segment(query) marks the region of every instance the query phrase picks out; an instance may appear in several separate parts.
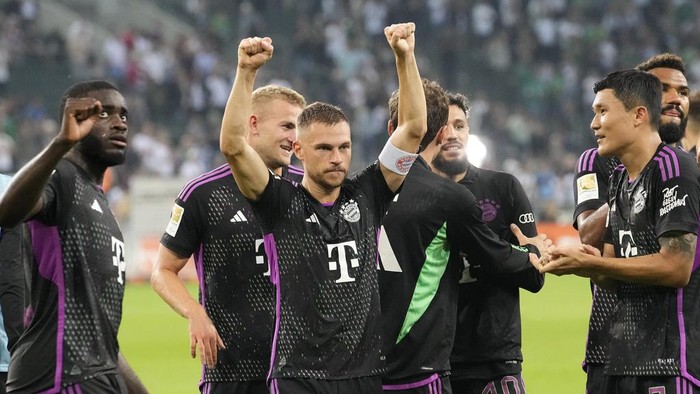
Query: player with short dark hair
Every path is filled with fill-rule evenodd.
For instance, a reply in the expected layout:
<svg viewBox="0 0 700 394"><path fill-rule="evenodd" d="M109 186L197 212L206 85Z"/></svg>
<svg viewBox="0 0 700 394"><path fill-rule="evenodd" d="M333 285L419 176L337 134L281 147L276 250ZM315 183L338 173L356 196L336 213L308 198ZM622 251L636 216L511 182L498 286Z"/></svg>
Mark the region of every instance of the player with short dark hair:
<svg viewBox="0 0 700 394"><path fill-rule="evenodd" d="M13 349L7 384L8 392L115 392L146 392L119 352L117 336L121 318L125 276L124 244L122 234L101 187L106 168L124 163L127 141L127 126L128 112L124 98L113 85L105 81L89 81L72 85L62 97L59 111L62 121L59 133L43 151L18 171L0 200L0 227L13 227L22 221L27 221L32 242L33 259L27 269L30 297L29 308L25 311L26 329Z"/></svg>
<svg viewBox="0 0 700 394"><path fill-rule="evenodd" d="M380 332L380 310L376 268L377 260L377 233L389 204L411 166L426 128L425 99L414 52L414 23L404 23L385 27L385 35L394 53L398 75L400 96L399 126L380 155L379 160L352 178L345 178L351 161L352 145L349 122L340 108L324 103L314 103L305 108L298 120L298 137L293 145L294 153L303 164L305 174L300 185L294 185L270 173L259 156L245 140L252 87L258 69L271 58L273 50L271 39L254 37L242 40L238 48L238 65L235 80L222 123L220 147L230 166L240 190L250 201L261 223L273 281L276 285L277 313L269 384L271 393L322 392L351 393L381 393L380 375L384 369Z"/></svg>
<svg viewBox="0 0 700 394"><path fill-rule="evenodd" d="M449 357L455 335L458 289L463 266L463 256L478 260L485 260L484 269L497 276L507 277L515 272L526 271L540 277L529 261L529 251L544 254L549 241L543 236L528 238L523 237L518 241L528 247L516 247L501 239L481 220L482 214L475 197L468 189L433 172L428 161L437 156L449 137L447 127L449 101L445 92L436 82L424 80L423 84L428 107L428 130L421 144L423 150L408 175L401 190L392 203L385 219L380 240L380 288L387 355L387 372L383 378L384 392L399 393L451 393ZM396 126L396 99L389 100L390 113L389 132Z"/></svg>
<svg viewBox="0 0 700 394"><path fill-rule="evenodd" d="M591 148L582 153L577 163L573 182L575 206L573 217L573 225L578 231L582 243L594 246L602 252L605 223L609 208L606 202L609 185L609 180L614 168L620 164L619 158L612 156L602 157L596 148ZM653 56L636 66L637 69L651 73L659 78L664 88L662 98L662 115L660 121L659 134L662 141L671 145L676 145L684 134L689 110L687 81L685 75L686 69L683 60L677 55L665 53ZM589 392L597 392L604 379L603 370L607 357L605 346L608 336L610 316L617 301L617 294L597 287L591 282L593 298L583 367L587 374L587 387Z"/></svg>
<svg viewBox="0 0 700 394"><path fill-rule="evenodd" d="M190 350L193 357L198 349L204 367L199 389L205 393L268 393L265 379L269 369L271 344L274 324L274 287L271 282L259 223L249 204L238 188L228 164L199 176L187 183L175 201L169 223L162 237L151 279L154 290L176 311L189 320ZM282 86L268 85L257 89L252 94L252 111L248 119L248 140L272 172L283 178L297 183L301 181L303 173L300 169L290 166L292 144L296 137L297 118L306 105L305 98L293 90ZM186 264L190 256L194 256L199 282L199 303L190 296L178 274Z"/></svg>
<svg viewBox="0 0 700 394"><path fill-rule="evenodd" d="M656 77L638 70L625 70L612 73L594 85L595 99L593 103L594 117L591 124L597 139L601 156L618 156L622 164L613 171L607 203L610 208L602 258L598 249L590 245L559 247L552 252L556 259L538 265L539 271L590 277L598 286L615 291L618 298L611 315L606 347L607 358L604 368L605 378L598 384L596 392L606 393L629 392L665 392L694 393L700 386L700 359L694 350L700 346L694 327L700 326L700 313L695 300L700 291L700 276L694 263L700 199L699 170L692 157L680 149L662 143L658 129L664 85Z"/></svg>
<svg viewBox="0 0 700 394"><path fill-rule="evenodd" d="M464 269L460 281L457 325L455 343L450 357L451 369L450 381L455 392L480 394L484 392L499 393L526 392L522 377L521 325L519 297L520 288L537 293L544 284L544 277L531 265L515 272L495 275L488 267L500 265L500 261L488 260L489 256L464 256ZM510 174L479 168L469 162L467 152L467 144L470 133L469 124L469 105L466 96L456 93L448 93L449 103L449 118L439 152L432 161L432 167L439 174L466 187L474 195L481 210L481 219L493 232L506 241L515 244L519 241L510 228L511 223L516 224L524 235L532 237L537 235L535 220L529 200L517 178Z"/></svg>

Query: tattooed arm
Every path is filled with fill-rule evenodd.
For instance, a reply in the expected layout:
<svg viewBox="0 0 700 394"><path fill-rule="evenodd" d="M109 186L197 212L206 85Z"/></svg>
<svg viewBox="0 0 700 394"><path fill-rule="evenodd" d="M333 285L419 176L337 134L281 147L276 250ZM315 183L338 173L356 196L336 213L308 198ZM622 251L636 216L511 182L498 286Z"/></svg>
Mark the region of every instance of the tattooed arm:
<svg viewBox="0 0 700 394"><path fill-rule="evenodd" d="M574 274L595 279L600 282L615 280L645 284L680 288L686 286L689 281L695 255L697 236L691 233L669 232L658 238L661 248L659 252L654 254L627 258L615 258L611 245L606 244L604 256L592 254L587 251L582 250L580 246L568 246L557 248L551 252L556 258L541 267L537 267L542 273L549 272L556 274Z"/></svg>

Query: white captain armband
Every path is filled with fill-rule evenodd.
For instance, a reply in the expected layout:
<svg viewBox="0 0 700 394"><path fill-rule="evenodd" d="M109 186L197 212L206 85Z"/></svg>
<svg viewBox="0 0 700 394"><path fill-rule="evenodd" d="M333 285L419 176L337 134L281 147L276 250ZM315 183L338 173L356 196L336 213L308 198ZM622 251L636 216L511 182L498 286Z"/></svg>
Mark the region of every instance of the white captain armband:
<svg viewBox="0 0 700 394"><path fill-rule="evenodd" d="M379 156L379 162L385 166L390 171L403 176L407 175L412 165L418 156L418 154L408 153L394 146L389 139L385 145Z"/></svg>

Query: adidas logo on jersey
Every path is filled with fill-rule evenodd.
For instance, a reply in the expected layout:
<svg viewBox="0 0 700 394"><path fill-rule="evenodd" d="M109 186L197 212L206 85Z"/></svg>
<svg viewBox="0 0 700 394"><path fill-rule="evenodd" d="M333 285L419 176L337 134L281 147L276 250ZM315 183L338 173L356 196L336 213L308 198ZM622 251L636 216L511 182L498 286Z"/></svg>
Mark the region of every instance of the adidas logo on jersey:
<svg viewBox="0 0 700 394"><path fill-rule="evenodd" d="M241 210L238 210L232 219L229 220L233 223L248 222L247 218L244 215Z"/></svg>
<svg viewBox="0 0 700 394"><path fill-rule="evenodd" d="M103 211L97 200L94 200L91 206L92 209L98 212L103 213Z"/></svg>
<svg viewBox="0 0 700 394"><path fill-rule="evenodd" d="M307 222L314 223L318 223L318 219L315 213L314 213L305 220Z"/></svg>

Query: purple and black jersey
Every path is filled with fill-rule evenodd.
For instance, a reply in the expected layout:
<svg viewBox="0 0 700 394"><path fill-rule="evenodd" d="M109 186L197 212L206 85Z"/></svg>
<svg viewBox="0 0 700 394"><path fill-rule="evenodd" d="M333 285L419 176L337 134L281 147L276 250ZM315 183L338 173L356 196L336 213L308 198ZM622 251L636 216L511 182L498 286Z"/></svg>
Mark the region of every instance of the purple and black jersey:
<svg viewBox="0 0 700 394"><path fill-rule="evenodd" d="M507 276L520 271L532 272L528 251L500 239L482 220L482 213L473 194L465 187L431 172L427 163L420 156L413 165L400 192L392 203L384 223L384 231L380 243L381 258L380 269L380 287L382 298L382 320L386 335L385 342L387 349L387 372L383 379L385 385L405 387L405 383L415 383L434 373L447 373L450 369L449 360L454 341L457 315L458 286L465 260L484 262L482 268L495 276Z"/></svg>
<svg viewBox="0 0 700 394"><path fill-rule="evenodd" d="M458 309L457 332L451 358L453 379L467 378L488 379L499 376L520 373L523 359L521 349L521 323L519 297L520 287L536 293L544 284L544 276L527 261L523 270L511 274L489 275L488 270L482 273L482 266L494 265L499 262L483 262L478 259L465 259L465 268L461 279ZM467 174L459 183L467 187L474 195L481 209L481 218L500 238L517 245L518 241L510 229L510 223L516 223L525 236L532 237L537 235L535 220L529 200L518 180L510 174L483 169L469 165Z"/></svg>
<svg viewBox="0 0 700 394"><path fill-rule="evenodd" d="M44 207L28 224L34 257L27 268L30 298L29 306L25 313L26 329L19 339L12 353L7 385L8 392L36 392L43 391L58 392L64 387L106 374L117 374L118 341L117 336L121 318L125 267L123 238L119 227L102 191L80 167L65 159L60 162L51 176L43 193Z"/></svg>
<svg viewBox="0 0 700 394"><path fill-rule="evenodd" d="M698 350L700 346L698 331L700 324L697 300L699 281L696 264L688 287L679 289L661 286L645 285L621 281L617 288L618 300L610 332L609 359L606 369L607 375L677 376L681 374L698 385ZM697 234L700 197L700 187L698 183L699 169L691 156L677 148L661 144L653 157L636 179L629 179L627 170L622 165L616 168L611 179L609 225L607 229L605 242L613 245L616 257L625 258L655 254L660 250L659 237L684 233ZM665 264L660 258L657 264Z"/></svg>
<svg viewBox="0 0 700 394"><path fill-rule="evenodd" d="M601 157L595 147L583 152L578 161L574 178L574 196L576 205L573 217L573 225L577 229L577 219L579 215L588 210L595 210L607 203L610 178L614 169L621 163L617 157ZM584 366L588 364L604 364L607 360L607 343L609 338L610 322L617 300L617 296L615 292L599 288L591 282L593 296L589 324L584 362Z"/></svg>
<svg viewBox="0 0 700 394"><path fill-rule="evenodd" d="M264 231L266 251L270 257L271 277L277 288L276 330L273 345L271 378L303 378L333 380L379 375L383 372L384 362L381 347L380 307L376 268L377 264L377 236L383 217L394 194L388 187L377 162L351 179L346 180L341 187L339 196L332 206L325 206L313 198L303 187L292 184L272 175L259 201L251 203Z"/></svg>
<svg viewBox="0 0 700 394"><path fill-rule="evenodd" d="M226 347L218 352L218 363L214 368L204 367L202 382L227 382L265 379L270 364L270 352L274 323L274 288L269 279L269 270L259 223L248 202L238 188L228 165L223 165L190 181L179 194L173 207L170 222L161 239L162 245L182 257L193 256L199 281L199 299L216 328ZM283 177L293 182L300 182L303 175L302 171L292 167L283 169Z"/></svg>

